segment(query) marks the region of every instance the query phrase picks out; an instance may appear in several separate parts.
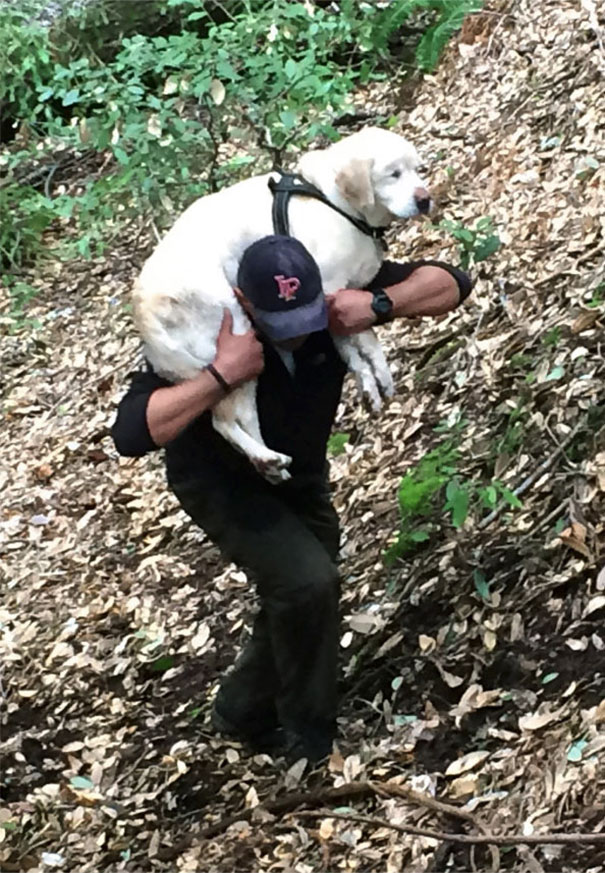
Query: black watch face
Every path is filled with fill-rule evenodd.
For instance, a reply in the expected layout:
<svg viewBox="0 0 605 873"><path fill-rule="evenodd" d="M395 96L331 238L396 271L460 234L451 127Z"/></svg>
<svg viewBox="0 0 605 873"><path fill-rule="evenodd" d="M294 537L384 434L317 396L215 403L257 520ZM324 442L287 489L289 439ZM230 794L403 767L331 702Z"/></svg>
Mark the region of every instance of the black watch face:
<svg viewBox="0 0 605 873"><path fill-rule="evenodd" d="M374 296L372 308L376 315L380 317L387 317L391 315L392 309L392 302L384 292L380 292Z"/></svg>

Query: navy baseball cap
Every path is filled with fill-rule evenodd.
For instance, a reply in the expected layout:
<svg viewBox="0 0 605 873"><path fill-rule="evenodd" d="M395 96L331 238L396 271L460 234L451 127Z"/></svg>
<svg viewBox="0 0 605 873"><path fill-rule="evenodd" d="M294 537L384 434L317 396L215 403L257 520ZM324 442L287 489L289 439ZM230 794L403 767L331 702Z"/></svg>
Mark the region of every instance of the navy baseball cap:
<svg viewBox="0 0 605 873"><path fill-rule="evenodd" d="M237 285L254 307L255 323L268 338L275 341L282 341L326 329L328 325L328 314L318 265L306 248L296 239L288 236L272 235L258 240L245 250L240 263L237 278Z"/></svg>

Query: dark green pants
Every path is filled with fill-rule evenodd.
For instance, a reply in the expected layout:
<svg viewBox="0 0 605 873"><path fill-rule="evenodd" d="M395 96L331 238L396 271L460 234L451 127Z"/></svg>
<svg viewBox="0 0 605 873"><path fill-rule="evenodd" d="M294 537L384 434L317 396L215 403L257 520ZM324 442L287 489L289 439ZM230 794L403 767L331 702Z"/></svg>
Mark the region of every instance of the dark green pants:
<svg viewBox="0 0 605 873"><path fill-rule="evenodd" d="M338 610L339 584L335 562L339 546L338 518L330 500L326 476L307 477L274 487L255 474L230 473L222 464L210 467L194 477L168 479L182 507L220 549L224 557L246 569L256 583L261 606L251 639L231 673L223 680L216 703L217 712L252 736L279 726L321 748L335 736L337 661L339 634Z"/></svg>

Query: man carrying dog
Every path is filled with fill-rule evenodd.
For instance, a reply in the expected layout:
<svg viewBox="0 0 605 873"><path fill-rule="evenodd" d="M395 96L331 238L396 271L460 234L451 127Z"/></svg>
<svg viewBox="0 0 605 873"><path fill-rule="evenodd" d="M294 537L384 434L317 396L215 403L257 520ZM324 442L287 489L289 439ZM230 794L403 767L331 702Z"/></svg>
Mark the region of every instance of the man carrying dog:
<svg viewBox="0 0 605 873"><path fill-rule="evenodd" d="M211 716L214 726L257 747L284 752L290 761L304 757L315 763L330 753L336 733L339 583L336 562L339 546L339 521L330 501L326 457L327 444L341 395L346 368L335 348L330 334L350 335L398 317L435 316L452 310L471 293L468 275L441 263L421 262L406 264L386 262L367 290L343 289L325 300L316 262L299 241L285 236L270 236L256 242L245 251L239 266L237 296L255 327L242 335L233 335L231 315L226 313L218 338L215 361L192 379L172 385L151 371L136 373L120 405L112 433L119 454L137 457L164 446L168 483L185 511L219 548L226 559L244 567L255 581L261 605L250 640L232 672L222 681ZM211 410L229 390L258 376L257 402L263 439L269 447L292 457L291 481L271 486L212 426Z"/></svg>

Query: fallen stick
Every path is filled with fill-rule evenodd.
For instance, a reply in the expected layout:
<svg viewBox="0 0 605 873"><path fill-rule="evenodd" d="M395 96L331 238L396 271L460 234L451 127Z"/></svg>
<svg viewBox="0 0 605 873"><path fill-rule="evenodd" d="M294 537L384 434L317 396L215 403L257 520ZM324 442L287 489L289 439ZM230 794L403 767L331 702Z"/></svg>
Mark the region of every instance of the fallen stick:
<svg viewBox="0 0 605 873"><path fill-rule="evenodd" d="M478 817L467 811L446 802L437 800L429 795L418 792L404 785L389 783L382 784L378 783L370 783L378 796L397 796L402 797L416 804L471 823L477 830L485 835L489 834L487 827ZM492 873L497 873L500 865L500 858L498 850L495 844L489 846L492 863Z"/></svg>
<svg viewBox="0 0 605 873"><path fill-rule="evenodd" d="M489 844L501 846L520 845L567 844L596 844L605 843L605 833L597 834L574 833L568 834L540 834L524 835L520 834L500 835L489 834L473 835L466 835L438 831L393 823L371 816L343 813L336 813L329 810L311 811L302 810L291 813L299 818L326 818L346 820L371 825L377 827L386 827L405 834L428 837L440 841L446 841L466 845L474 845Z"/></svg>
<svg viewBox="0 0 605 873"><path fill-rule="evenodd" d="M300 792L288 795L275 801L268 801L261 804L262 808L272 814L277 815L292 811L298 806L309 805L317 805L334 800L374 795L375 791L369 782L356 782L339 787L311 793ZM200 836L205 838L214 836L226 830L231 824L241 821L248 821L258 807L241 810L237 813L228 816L209 826L202 831ZM197 810L187 814L188 818L201 810Z"/></svg>
<svg viewBox="0 0 605 873"><path fill-rule="evenodd" d="M271 814L278 815L294 811L297 807L322 804L331 801L371 796L404 798L408 801L440 813L468 822L488 837L486 826L478 817L467 811L450 804L396 783L376 783L367 781L350 783L339 787L311 793L299 793L288 795L275 801L263 803L263 808ZM249 808L222 819L202 831L200 835L206 839L224 831L231 825L239 821L250 821L255 810ZM497 871L499 867L499 854L494 842L490 848L492 863L492 871Z"/></svg>

